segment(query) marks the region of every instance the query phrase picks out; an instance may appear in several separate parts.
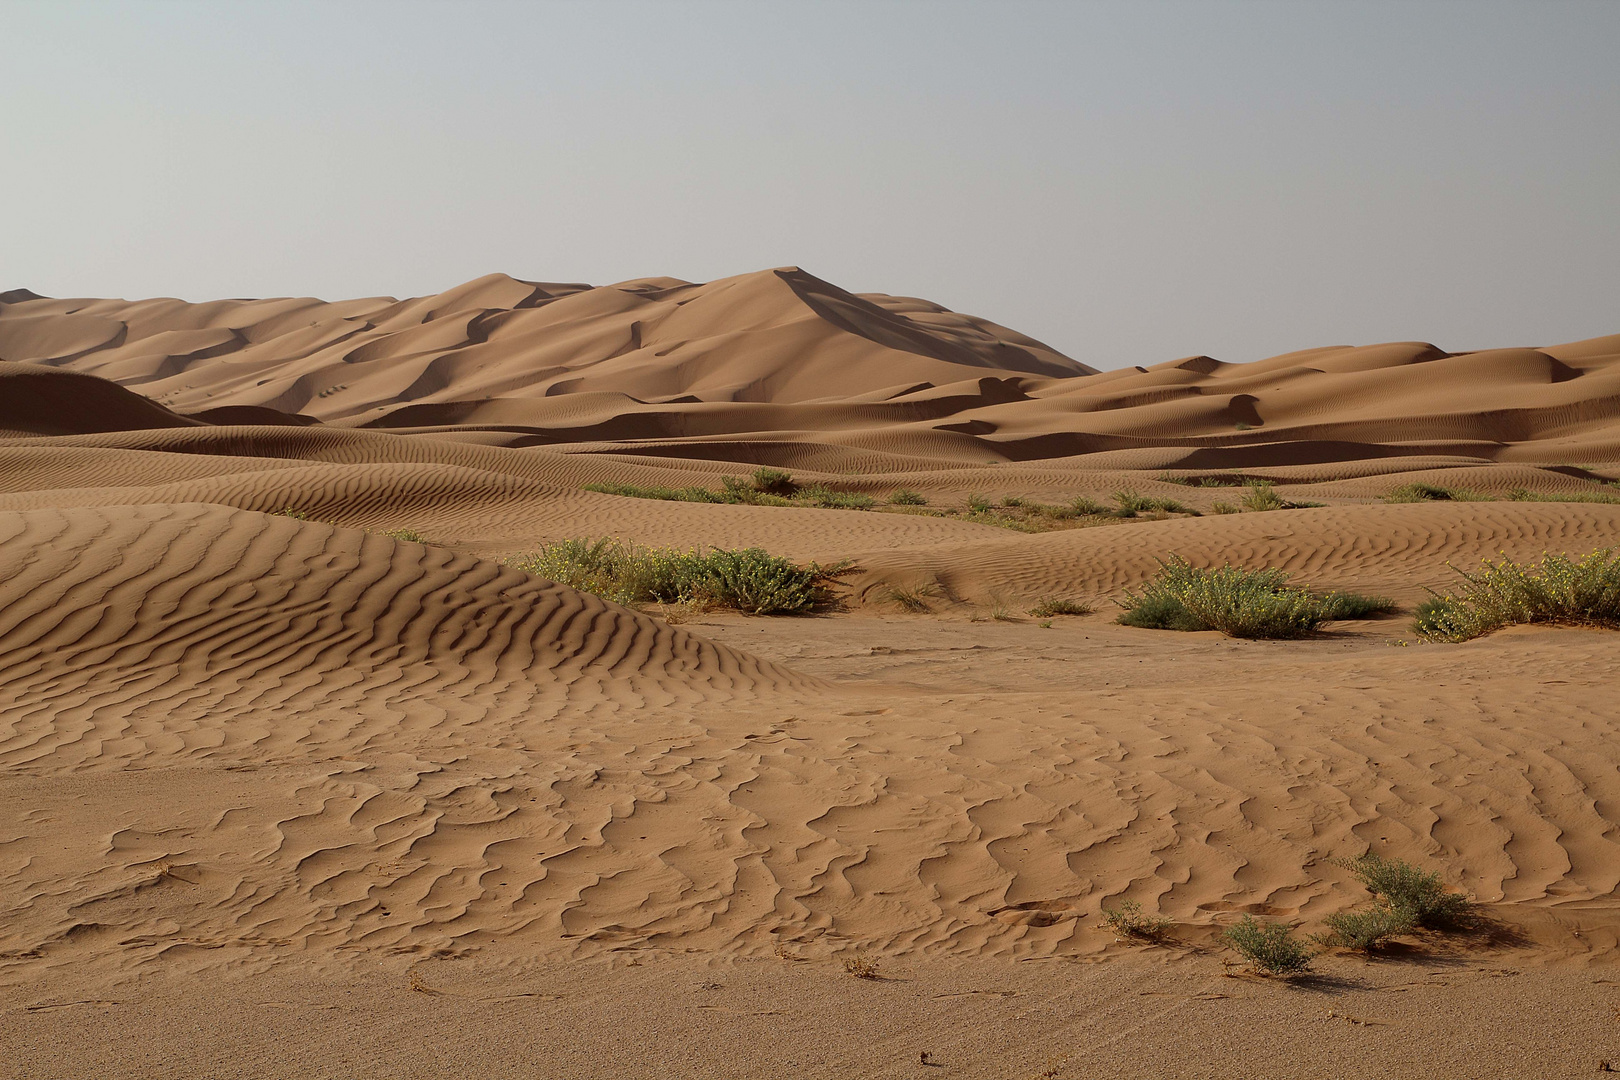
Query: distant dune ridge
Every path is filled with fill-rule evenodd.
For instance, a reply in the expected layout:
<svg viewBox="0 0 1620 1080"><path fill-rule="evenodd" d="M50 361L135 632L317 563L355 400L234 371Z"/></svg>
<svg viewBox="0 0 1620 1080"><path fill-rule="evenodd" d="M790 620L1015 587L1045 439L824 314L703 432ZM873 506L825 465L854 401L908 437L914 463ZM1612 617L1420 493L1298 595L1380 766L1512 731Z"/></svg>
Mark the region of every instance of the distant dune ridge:
<svg viewBox="0 0 1620 1080"><path fill-rule="evenodd" d="M489 276L429 298L120 301L0 294L0 788L0 988L83 968L115 981L158 959L190 972L247 958L338 965L350 957L713 951L826 959L856 951L1040 957L1118 948L1095 916L1126 896L1171 919L1184 941L1207 944L1241 912L1315 920L1365 899L1329 859L1374 849L1429 865L1509 919L1545 958L1610 958L1620 944L1620 845L1606 810L1620 804L1612 636L1579 630L1517 631L1465 645L1405 648L1403 619L1342 626L1313 641L1265 644L1116 627L1111 603L1168 557L1286 568L1311 586L1382 592L1409 606L1481 558L1620 545L1620 335L1561 345L1449 354L1425 342L1312 349L1241 365L1200 357L1100 373L1014 331L916 299L852 293L789 267L699 285L660 277L595 288ZM841 614L785 621L626 609L507 567L502 559L567 536L674 546L761 546L799 561L854 561ZM1025 535L966 516L660 501L587 491L586 486L713 487L764 464L881 501L903 487L939 506L1136 492L1177 499L1201 515ZM1310 508L1215 514L1252 479ZM1042 597L1081 598L1099 614L1039 620L1023 614ZM1383 496L1414 483L1457 497L1389 505Z"/></svg>

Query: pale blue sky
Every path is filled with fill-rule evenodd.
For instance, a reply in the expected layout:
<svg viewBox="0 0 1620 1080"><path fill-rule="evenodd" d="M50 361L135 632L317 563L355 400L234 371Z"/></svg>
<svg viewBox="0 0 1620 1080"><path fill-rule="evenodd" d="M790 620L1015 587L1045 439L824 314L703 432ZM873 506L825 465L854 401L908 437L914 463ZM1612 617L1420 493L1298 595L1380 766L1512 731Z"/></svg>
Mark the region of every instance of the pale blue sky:
<svg viewBox="0 0 1620 1080"><path fill-rule="evenodd" d="M1451 349L1549 343L1620 330L1620 1L1264 3L775 2L157 2L0 1L1 288L105 296L420 295L496 270L527 278L605 283L654 274L701 280L794 263L849 289L918 295L1008 324L1100 368L1204 352L1237 362L1313 345L1421 338Z"/></svg>

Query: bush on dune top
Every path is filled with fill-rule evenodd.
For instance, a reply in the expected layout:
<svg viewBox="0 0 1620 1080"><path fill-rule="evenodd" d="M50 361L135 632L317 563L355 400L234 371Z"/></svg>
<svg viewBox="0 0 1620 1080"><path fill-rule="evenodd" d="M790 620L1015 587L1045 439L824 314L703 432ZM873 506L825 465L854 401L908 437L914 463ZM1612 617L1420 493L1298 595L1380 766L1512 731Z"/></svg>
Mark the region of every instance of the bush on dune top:
<svg viewBox="0 0 1620 1080"><path fill-rule="evenodd" d="M1436 594L1417 608L1414 630L1421 637L1431 641L1460 642L1515 624L1544 623L1620 628L1620 555L1613 549L1601 549L1577 561L1561 555L1545 555L1539 564L1520 564L1504 558L1494 563L1487 560L1475 574L1463 574L1464 584L1454 593Z"/></svg>
<svg viewBox="0 0 1620 1080"><path fill-rule="evenodd" d="M568 539L547 544L534 553L508 560L514 567L620 604L667 603L692 603L729 608L749 614L803 613L828 599L828 587L851 569L847 563L826 568L814 563L806 568L757 548L703 551L644 547L608 539Z"/></svg>
<svg viewBox="0 0 1620 1080"><path fill-rule="evenodd" d="M1287 584L1287 573L1278 569L1249 570L1229 565L1208 569L1195 568L1180 556L1162 562L1159 574L1143 586L1141 593L1127 593L1119 623L1143 628L1191 631L1215 629L1235 638L1293 639L1312 633L1321 622L1365 617L1395 609L1391 600L1350 593L1315 594Z"/></svg>

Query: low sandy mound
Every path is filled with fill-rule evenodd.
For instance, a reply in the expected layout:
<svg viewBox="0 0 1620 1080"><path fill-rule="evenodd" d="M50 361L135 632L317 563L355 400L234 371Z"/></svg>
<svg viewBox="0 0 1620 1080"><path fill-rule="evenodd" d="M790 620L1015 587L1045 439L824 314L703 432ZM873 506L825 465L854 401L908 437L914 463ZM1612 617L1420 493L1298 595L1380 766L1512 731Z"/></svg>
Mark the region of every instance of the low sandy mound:
<svg viewBox="0 0 1620 1080"><path fill-rule="evenodd" d="M1427 503L1330 507L1133 523L1036 535L1012 535L940 549L920 548L853 553L865 572L856 589L871 602L882 602L892 587L931 589L939 598L1015 604L1044 597L1114 597L1156 574L1159 561L1177 554L1202 567L1229 563L1254 568L1277 567L1289 571L1300 585L1382 594L1409 603L1457 581L1456 569L1473 570L1486 558L1535 559L1547 551L1583 555L1595 549L1620 546L1620 505L1495 502Z"/></svg>
<svg viewBox="0 0 1620 1080"><path fill-rule="evenodd" d="M0 364L0 438L33 435L55 435L197 426L200 422L176 414L135 393L105 380L31 364Z"/></svg>

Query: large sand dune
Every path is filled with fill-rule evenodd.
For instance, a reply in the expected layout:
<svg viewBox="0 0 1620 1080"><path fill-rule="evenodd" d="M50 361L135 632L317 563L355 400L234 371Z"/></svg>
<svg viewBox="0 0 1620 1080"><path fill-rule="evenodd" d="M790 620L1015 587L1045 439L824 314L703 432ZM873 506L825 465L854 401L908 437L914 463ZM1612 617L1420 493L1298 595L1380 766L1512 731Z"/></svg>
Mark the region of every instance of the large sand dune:
<svg viewBox="0 0 1620 1080"><path fill-rule="evenodd" d="M1169 557L1285 568L1308 585L1383 593L1408 606L1483 559L1620 546L1620 339L1454 354L1420 343L1317 349L1241 365L1201 357L1099 374L1016 332L915 299L856 295L791 268L698 285L658 278L601 288L487 277L437 296L406 300L110 301L0 294L0 973L8 1001L103 1003L136 980L246 975L362 980L380 972L454 983L449 962L489 972L600 954L628 962L688 955L815 967L861 951L899 963L1113 958L1126 950L1097 924L1101 909L1130 897L1171 919L1182 982L1219 977L1207 952L1240 912L1319 921L1366 899L1335 859L1375 851L1429 865L1486 905L1496 936L1411 945L1412 962L1565 968L1620 956L1620 713L1613 700L1618 639L1603 631L1525 628L1459 646L1413 645L1405 618L1336 624L1311 641L1259 643L1114 626L1111 603ZM785 620L623 608L504 566L502 558L574 535L678 546L760 546L801 561L854 561L840 612ZM586 490L587 485L715 486L762 464L878 500L907 487L931 505L861 511L638 499ZM1105 499L1122 489L1179 500L1204 514L1024 534L954 510L968 498ZM1213 514L1257 479L1310 508ZM1090 600L1099 613L1042 624L1021 612L1052 595ZM1382 501L1410 483L1450 488L1480 501ZM925 613L907 613L895 593L924 597ZM636 1012L604 991L602 1015Z"/></svg>

